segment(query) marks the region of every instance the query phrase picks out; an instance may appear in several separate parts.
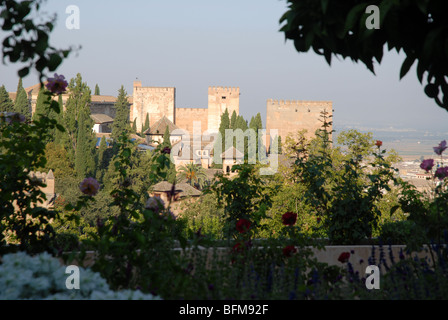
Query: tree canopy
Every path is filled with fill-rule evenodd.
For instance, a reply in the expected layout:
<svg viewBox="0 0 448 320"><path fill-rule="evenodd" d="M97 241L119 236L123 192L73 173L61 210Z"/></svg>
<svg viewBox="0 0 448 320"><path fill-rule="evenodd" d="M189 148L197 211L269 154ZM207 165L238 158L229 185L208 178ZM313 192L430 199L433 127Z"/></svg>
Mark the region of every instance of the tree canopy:
<svg viewBox="0 0 448 320"><path fill-rule="evenodd" d="M382 60L385 46L391 51L403 52L406 57L401 67L400 74L400 79L406 75L414 63L417 62L417 77L422 85L426 75L425 93L441 107L448 111L448 21L446 14L448 10L448 2L443 0L414 0L402 1L380 0L375 1L363 0L347 0L343 1L331 0L288 0L289 6L288 11L279 19L282 26L280 31L284 32L286 39L292 40L297 51L306 52L312 49L316 53L325 57L327 63L331 65L332 56L350 58L355 62L362 62L374 74L374 59L380 64ZM379 28L368 28L365 22L373 16L367 8L371 5L375 5L379 10Z"/></svg>

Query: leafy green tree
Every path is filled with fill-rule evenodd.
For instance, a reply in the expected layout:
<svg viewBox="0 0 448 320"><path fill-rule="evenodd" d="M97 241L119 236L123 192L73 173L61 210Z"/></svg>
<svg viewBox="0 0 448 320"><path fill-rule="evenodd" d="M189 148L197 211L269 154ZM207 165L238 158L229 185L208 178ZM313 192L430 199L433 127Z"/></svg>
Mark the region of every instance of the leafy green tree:
<svg viewBox="0 0 448 320"><path fill-rule="evenodd" d="M95 95L99 96L100 94L100 89L97 83L95 86L94 96Z"/></svg>
<svg viewBox="0 0 448 320"><path fill-rule="evenodd" d="M36 101L36 105L34 113L32 117L33 121L34 121L41 117L42 116L44 116L48 117L50 112L50 110L48 106L51 101L51 97L48 93L50 92L43 87L39 90L38 96Z"/></svg>
<svg viewBox="0 0 448 320"><path fill-rule="evenodd" d="M94 134L92 130L93 125L93 121L90 117L90 110L87 111L84 107L79 111L78 118L78 130L76 146L75 157L75 170L79 178L83 178L94 175L95 169L95 153L96 139Z"/></svg>
<svg viewBox="0 0 448 320"><path fill-rule="evenodd" d="M188 182L193 187L196 183L199 187L203 187L206 180L207 180L207 176L202 166L194 164L195 163L188 163L184 165L179 167L177 175L177 181L180 182L184 180L187 180L187 184Z"/></svg>
<svg viewBox="0 0 448 320"><path fill-rule="evenodd" d="M255 234L259 231L255 230L261 226L261 221L266 218L266 211L270 208L271 204L270 193L265 191L270 187L266 186L258 173L258 169L253 165L243 164L234 166L238 173L237 177L230 178L222 174L218 175L216 181L211 185L210 190L215 194L219 207L224 208L224 218L226 221L224 228L227 239L238 238L239 234L235 227L238 220L244 219L250 222L250 228Z"/></svg>
<svg viewBox="0 0 448 320"><path fill-rule="evenodd" d="M31 120L31 116L30 105L29 101L28 96L24 88L23 89L22 79L20 78L18 85L15 102L14 103L14 108L15 112L17 112L25 116L26 120L29 121Z"/></svg>
<svg viewBox="0 0 448 320"><path fill-rule="evenodd" d="M96 175L96 179L101 182L108 164L106 160L107 160L107 144L105 136L104 135L101 139L100 144L97 150L97 158Z"/></svg>
<svg viewBox="0 0 448 320"><path fill-rule="evenodd" d="M68 154L65 148L61 145L54 142L48 142L45 148L45 156L47 160L45 168L41 168L37 171L43 171L48 172L50 169L53 170L56 182L65 177L71 177L75 176L75 173L73 165L70 161ZM55 191L58 193L58 190Z"/></svg>
<svg viewBox="0 0 448 320"><path fill-rule="evenodd" d="M118 92L118 96L115 104L116 114L114 121L112 125L112 129L111 138L115 141L117 141L121 134L124 132L130 133L131 130L129 120L129 104L126 91L122 85Z"/></svg>
<svg viewBox="0 0 448 320"><path fill-rule="evenodd" d="M9 95L4 85L1 87L0 88L0 112L13 112L14 110L14 106L13 102L9 97Z"/></svg>
<svg viewBox="0 0 448 320"><path fill-rule="evenodd" d="M62 125L64 122L64 108L62 95L59 95L58 99L58 103L60 111L60 112L55 115L55 118L58 123ZM54 134L54 142L59 145L63 146L64 144L64 140L66 132L63 132L59 130L56 130Z"/></svg>
<svg viewBox="0 0 448 320"><path fill-rule="evenodd" d="M40 14L41 4L41 0L33 0L29 1L4 1L0 2L0 25L5 37L2 41L2 47L3 61L9 60L12 64L19 61L25 65L18 73L19 78L23 78L29 74L30 70L34 68L38 73L41 84L47 72L52 72L56 70L73 49L57 49L49 45L49 37L54 28L55 18L47 19L44 15ZM33 17L39 17L39 23L34 23Z"/></svg>
<svg viewBox="0 0 448 320"><path fill-rule="evenodd" d="M416 61L418 81L423 84L423 78L426 73L425 93L441 107L448 111L448 56L445 45L439 45L447 42L448 33L443 31L448 27L448 21L445 14L448 10L448 3L443 0L430 0L424 1L416 0L395 2L387 0L382 0L376 2L379 17L375 17L375 12L366 13L366 9L374 3L368 0L345 1L329 0L322 1L304 0L288 0L288 11L280 18L281 30L287 39L292 40L297 51L302 52L307 52L311 49L318 54L324 56L329 66L333 55L351 59L356 62L360 61L374 74L374 60L381 64L385 45L391 51L403 52L406 57L401 67L400 78L404 77ZM379 29L368 27L372 19L378 19Z"/></svg>
<svg viewBox="0 0 448 320"><path fill-rule="evenodd" d="M90 118L90 107L91 99L90 90L86 83L82 81L82 75L77 74L76 78L71 79L68 88L70 94L67 100L63 120L63 124L66 130L66 134L64 136L63 143L69 154L71 160L74 164L78 146L78 138L80 129L87 130L81 134L88 145L90 143L86 140L90 140L92 151L95 147L92 130L93 126L93 122ZM82 126L80 126L80 116L82 112L82 118L84 122ZM90 156L93 152L93 151L89 152Z"/></svg>
<svg viewBox="0 0 448 320"><path fill-rule="evenodd" d="M200 230L200 234L214 240L220 240L224 239L224 235L222 226L225 224L224 213L223 208L218 207L216 198L216 194L208 194L202 195L199 200L190 203L182 204L181 207L182 213L179 219L184 223L186 237L191 239L196 236Z"/></svg>

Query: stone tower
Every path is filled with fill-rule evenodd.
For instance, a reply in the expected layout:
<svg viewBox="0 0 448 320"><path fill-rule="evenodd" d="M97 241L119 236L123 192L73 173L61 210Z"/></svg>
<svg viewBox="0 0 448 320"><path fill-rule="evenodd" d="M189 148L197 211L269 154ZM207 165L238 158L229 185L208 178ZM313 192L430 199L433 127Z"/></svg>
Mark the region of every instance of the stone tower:
<svg viewBox="0 0 448 320"><path fill-rule="evenodd" d="M239 100L240 92L239 88L229 87L209 87L208 92L208 129L209 133L215 133L219 131L221 116L224 112L227 107L230 117L234 110L238 116L239 114Z"/></svg>
<svg viewBox="0 0 448 320"><path fill-rule="evenodd" d="M150 125L155 123L164 116L174 123L175 121L175 87L142 87L141 81L136 81L134 81L133 90L133 104L130 111L130 120L132 124L135 119L137 126L137 132L141 131L146 119L146 114L149 114Z"/></svg>
<svg viewBox="0 0 448 320"><path fill-rule="evenodd" d="M295 134L300 130L306 129L308 138L314 137L316 129L321 129L322 124L321 119L321 112L325 110L327 111L329 116L333 114L332 101L310 101L288 100L277 100L269 99L267 102L267 118L266 123L267 135L270 135L270 138L274 138L270 132L270 130L278 129L278 134L281 138L283 143L289 134Z"/></svg>

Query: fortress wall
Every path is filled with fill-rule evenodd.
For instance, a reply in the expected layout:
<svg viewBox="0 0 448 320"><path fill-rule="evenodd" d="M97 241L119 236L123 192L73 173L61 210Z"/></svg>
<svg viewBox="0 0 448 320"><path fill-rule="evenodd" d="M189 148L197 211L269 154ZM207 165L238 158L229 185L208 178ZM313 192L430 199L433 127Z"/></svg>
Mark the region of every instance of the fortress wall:
<svg viewBox="0 0 448 320"><path fill-rule="evenodd" d="M227 107L230 117L234 110L238 116L239 114L239 100L240 92L239 87L209 87L208 92L208 130L211 132L217 132L219 129L221 117Z"/></svg>
<svg viewBox="0 0 448 320"><path fill-rule="evenodd" d="M133 104L131 108L131 124L136 118L137 127L137 131L141 131L146 119L146 114L149 114L150 125L161 119L164 115L173 122L175 121L175 88L171 87L141 87L141 82L134 82L133 100Z"/></svg>
<svg viewBox="0 0 448 320"><path fill-rule="evenodd" d="M315 131L321 128L322 124L320 116L322 111L326 110L331 116L333 113L332 101L315 101L293 100L277 100L269 99L267 102L267 117L266 124L267 134L269 134L271 129L277 129L283 144L288 134L295 134L299 131L304 129L307 130L306 136L310 138L315 137Z"/></svg>
<svg viewBox="0 0 448 320"><path fill-rule="evenodd" d="M208 129L208 109L202 108L176 108L176 114L175 123L178 127L187 130L192 136L193 132L193 124L195 120L201 122L201 134Z"/></svg>

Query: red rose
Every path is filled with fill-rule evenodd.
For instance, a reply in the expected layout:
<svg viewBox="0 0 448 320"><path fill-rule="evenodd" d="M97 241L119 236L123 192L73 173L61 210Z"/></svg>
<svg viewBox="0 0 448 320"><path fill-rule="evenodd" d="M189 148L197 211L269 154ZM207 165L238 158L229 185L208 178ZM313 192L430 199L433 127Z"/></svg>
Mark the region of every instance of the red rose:
<svg viewBox="0 0 448 320"><path fill-rule="evenodd" d="M381 142L383 141L377 140L375 144L378 148L382 146L383 143Z"/></svg>
<svg viewBox="0 0 448 320"><path fill-rule="evenodd" d="M237 221L236 226L237 231L241 233L245 233L250 229L251 223L251 222L245 219L241 219Z"/></svg>
<svg viewBox="0 0 448 320"><path fill-rule="evenodd" d="M338 259L341 263L345 263L348 262L348 261L350 257L350 253L348 252L345 252L341 253Z"/></svg>
<svg viewBox="0 0 448 320"><path fill-rule="evenodd" d="M292 212L286 212L286 213L282 215L282 220L283 224L288 226L292 226L296 223L297 219L297 214Z"/></svg>
<svg viewBox="0 0 448 320"><path fill-rule="evenodd" d="M297 250L294 246L290 245L289 245L283 248L283 255L286 257L291 257L293 253L296 253L297 251Z"/></svg>

